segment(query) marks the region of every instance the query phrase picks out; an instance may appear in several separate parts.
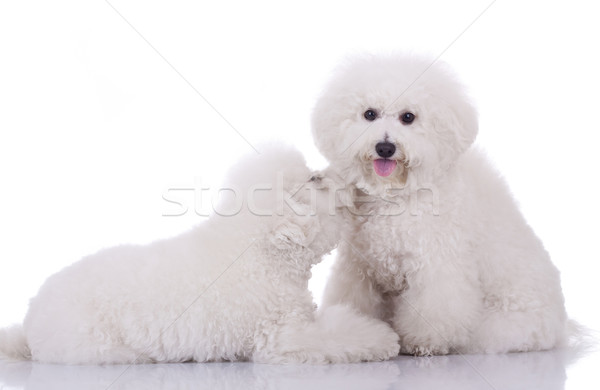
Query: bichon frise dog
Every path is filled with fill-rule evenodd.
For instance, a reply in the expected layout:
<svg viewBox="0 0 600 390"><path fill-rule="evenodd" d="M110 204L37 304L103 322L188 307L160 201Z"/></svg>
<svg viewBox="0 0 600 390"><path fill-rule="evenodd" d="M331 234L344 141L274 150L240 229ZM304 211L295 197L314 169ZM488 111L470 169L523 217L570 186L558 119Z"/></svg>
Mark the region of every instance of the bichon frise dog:
<svg viewBox="0 0 600 390"><path fill-rule="evenodd" d="M316 315L311 293L306 289L312 266L339 241L339 214L334 212L326 179L319 182L309 182L311 175L298 151L280 147L241 161L233 170L226 188L235 194L218 208L233 216L215 215L186 234L144 246L120 246L89 256L49 278L31 303L23 325L5 329L0 335L0 349L7 355L26 357L43 362L82 364L246 360L270 363L307 362L311 363L350 362L386 359L399 354L398 336L387 323L359 314L355 309L339 305Z"/></svg>
<svg viewBox="0 0 600 390"><path fill-rule="evenodd" d="M444 64L420 57L390 55L357 58L341 67L316 105L313 118L313 133L317 146L330 163L329 172L335 172L357 192L348 228L344 230L338 256L324 295L324 307L347 302L363 313L390 322L400 335L401 352L418 355L457 353L492 353L549 349L565 343L567 321L559 275L542 244L522 216L504 181L481 152L472 146L478 131L477 115L462 86Z"/></svg>

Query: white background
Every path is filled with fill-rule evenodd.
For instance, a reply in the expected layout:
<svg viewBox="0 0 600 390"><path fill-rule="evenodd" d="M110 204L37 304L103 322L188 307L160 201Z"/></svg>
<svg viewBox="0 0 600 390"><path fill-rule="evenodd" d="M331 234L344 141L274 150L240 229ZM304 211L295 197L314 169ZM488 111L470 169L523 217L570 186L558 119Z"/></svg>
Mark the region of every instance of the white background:
<svg viewBox="0 0 600 390"><path fill-rule="evenodd" d="M481 111L479 141L507 179L526 217L546 245L561 273L569 315L591 328L600 329L598 302L600 191L599 94L600 88L599 13L592 1L497 1L485 11L490 1L380 1L358 2L173 1L98 1L0 2L0 325L21 321L30 298L48 275L98 249L126 242L142 243L176 234L204 220L195 214L191 196L186 216L164 217L172 208L162 197L167 189L202 184L217 186L227 167L265 140L282 140L298 145L313 168L326 165L313 147L310 132L310 111L327 77L340 59L352 53L410 50L428 53L452 64L470 89ZM318 300L327 267L321 267L313 284Z"/></svg>

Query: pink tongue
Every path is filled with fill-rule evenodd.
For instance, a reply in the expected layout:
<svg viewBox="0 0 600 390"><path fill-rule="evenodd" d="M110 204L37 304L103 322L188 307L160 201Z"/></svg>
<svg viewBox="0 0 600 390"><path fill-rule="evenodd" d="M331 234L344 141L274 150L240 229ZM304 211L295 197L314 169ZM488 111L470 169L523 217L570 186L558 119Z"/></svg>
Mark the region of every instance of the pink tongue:
<svg viewBox="0 0 600 390"><path fill-rule="evenodd" d="M380 176L386 177L390 175L394 170L396 168L397 162L396 160L381 159L377 159L373 161L373 166L376 173Z"/></svg>

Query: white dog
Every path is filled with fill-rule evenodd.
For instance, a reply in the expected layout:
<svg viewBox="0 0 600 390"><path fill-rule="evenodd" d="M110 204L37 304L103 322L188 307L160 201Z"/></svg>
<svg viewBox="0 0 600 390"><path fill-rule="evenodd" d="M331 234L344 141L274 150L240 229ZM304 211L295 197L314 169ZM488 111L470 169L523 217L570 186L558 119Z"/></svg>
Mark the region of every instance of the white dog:
<svg viewBox="0 0 600 390"><path fill-rule="evenodd" d="M234 216L213 215L209 220L183 235L144 246L120 246L89 256L49 278L32 301L23 325L5 329L0 334L0 350L14 357L27 357L43 362L77 364L247 360L271 363L307 362L311 363L350 362L386 359L399 354L398 336L385 322L359 314L355 309L339 305L317 315L307 284L312 266L339 241L339 219L330 207L330 195L325 187L327 179L319 183L309 182L310 173L298 151L280 147L276 150L242 160L231 174L227 188L235 189L237 195L221 205L220 210L240 211Z"/></svg>
<svg viewBox="0 0 600 390"><path fill-rule="evenodd" d="M324 295L324 307L347 302L364 313L390 322L400 335L401 352L417 355L544 350L565 343L567 322L559 276L542 244L523 218L504 181L482 154L472 146L478 131L477 115L462 86L444 64L420 57L390 56L371 56L352 60L340 68L316 105L313 120L313 132L317 146L330 162L329 172L335 172L357 191L358 196L354 201L354 211L343 234L339 255Z"/></svg>

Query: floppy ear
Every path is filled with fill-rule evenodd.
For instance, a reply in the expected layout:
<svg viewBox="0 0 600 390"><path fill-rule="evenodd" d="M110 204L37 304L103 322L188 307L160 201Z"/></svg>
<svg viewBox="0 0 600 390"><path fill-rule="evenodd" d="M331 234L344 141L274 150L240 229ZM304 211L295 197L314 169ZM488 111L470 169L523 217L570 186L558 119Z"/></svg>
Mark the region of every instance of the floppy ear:
<svg viewBox="0 0 600 390"><path fill-rule="evenodd" d="M313 109L311 120L312 137L317 148L320 152L328 161L332 161L339 154L336 149L339 142L339 126L337 112L341 109L340 106L333 103L334 99L330 96L323 94L318 100L316 105Z"/></svg>
<svg viewBox="0 0 600 390"><path fill-rule="evenodd" d="M478 122L476 110L463 96L458 96L449 104L445 101L435 103L436 111L431 111L432 117L431 124L435 132L438 143L437 148L445 151L439 155L444 157L442 163L451 163L471 146L475 140L478 132Z"/></svg>
<svg viewBox="0 0 600 390"><path fill-rule="evenodd" d="M451 108L454 114L455 120L455 125L454 129L457 144L461 153L467 150L474 142L478 133L478 117L476 109L468 99L467 97L464 97L460 100L455 102Z"/></svg>
<svg viewBox="0 0 600 390"><path fill-rule="evenodd" d="M477 136L478 130L478 117L477 110L470 97L468 91L451 68L445 62L437 62L428 72L428 76L423 79L423 89L430 93L424 102L427 112L431 117L433 127L440 144L437 145L438 149L444 150L444 157L453 161L473 144Z"/></svg>

